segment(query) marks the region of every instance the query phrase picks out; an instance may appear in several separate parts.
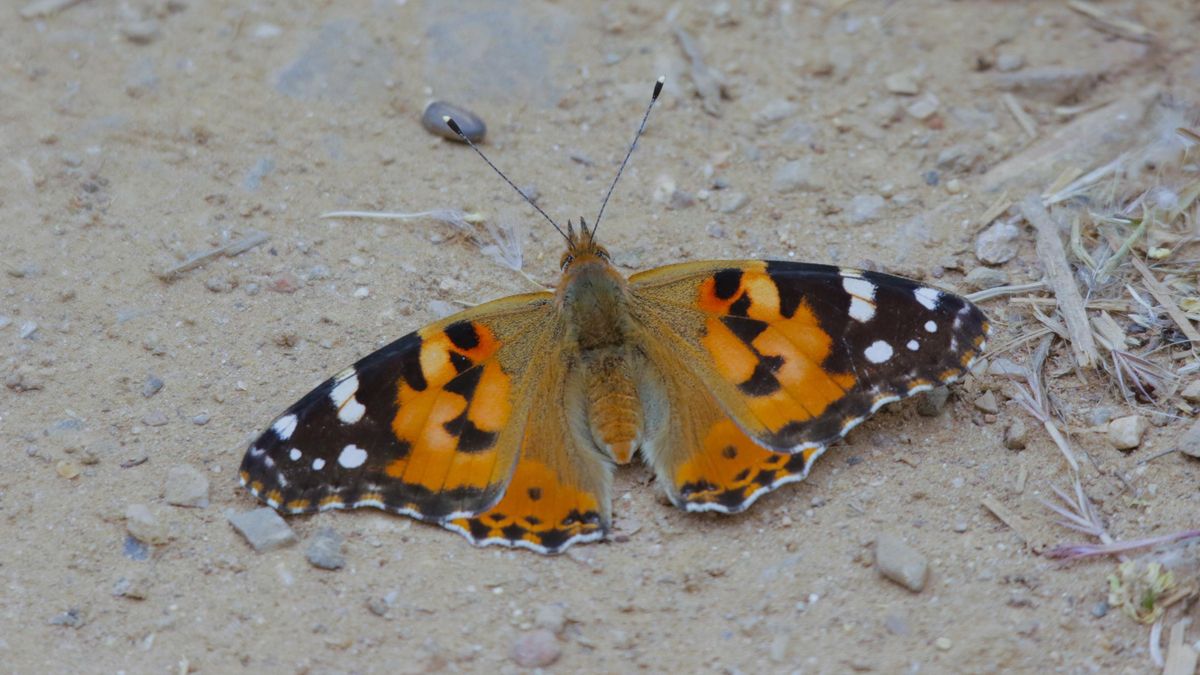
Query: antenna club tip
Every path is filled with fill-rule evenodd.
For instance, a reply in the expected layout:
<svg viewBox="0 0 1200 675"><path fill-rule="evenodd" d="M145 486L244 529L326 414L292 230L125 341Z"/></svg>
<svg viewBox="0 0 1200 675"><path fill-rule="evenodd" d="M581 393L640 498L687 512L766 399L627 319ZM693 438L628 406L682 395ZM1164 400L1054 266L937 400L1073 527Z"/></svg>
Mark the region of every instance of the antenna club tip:
<svg viewBox="0 0 1200 675"><path fill-rule="evenodd" d="M660 95L662 90L665 83L665 76L661 76L657 79L652 96L652 100L656 100Z"/></svg>
<svg viewBox="0 0 1200 675"><path fill-rule="evenodd" d="M455 133L460 136L465 136L461 129L455 120L451 117L447 115L443 115L442 118L443 122Z"/></svg>

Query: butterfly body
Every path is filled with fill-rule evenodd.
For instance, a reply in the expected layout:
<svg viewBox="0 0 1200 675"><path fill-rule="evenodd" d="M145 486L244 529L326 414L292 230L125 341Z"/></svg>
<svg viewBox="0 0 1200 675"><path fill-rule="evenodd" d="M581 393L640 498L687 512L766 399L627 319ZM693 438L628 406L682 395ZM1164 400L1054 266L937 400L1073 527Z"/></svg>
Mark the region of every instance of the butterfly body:
<svg viewBox="0 0 1200 675"><path fill-rule="evenodd" d="M575 543L601 539L610 527L612 471L640 454L674 504L688 511L740 512L778 486L803 479L824 449L885 404L959 378L982 351L989 325L980 311L962 298L904 278L821 265L764 261L710 261L667 266L624 278L584 224L578 233L571 229L557 290L510 297L477 306L416 331L366 357L325 382L278 417L247 451L239 477L252 493L286 514L370 506L441 524L480 545L501 544L554 554Z"/></svg>

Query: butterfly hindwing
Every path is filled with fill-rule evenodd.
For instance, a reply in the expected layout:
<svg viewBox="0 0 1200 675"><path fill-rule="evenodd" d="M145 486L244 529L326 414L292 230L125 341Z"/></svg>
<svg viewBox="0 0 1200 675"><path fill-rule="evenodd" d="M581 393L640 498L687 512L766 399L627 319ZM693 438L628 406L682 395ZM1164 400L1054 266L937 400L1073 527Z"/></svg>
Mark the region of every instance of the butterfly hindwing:
<svg viewBox="0 0 1200 675"><path fill-rule="evenodd" d="M668 266L632 276L630 283L636 299L633 314L647 330L646 345L665 345L653 359L671 369L671 359L688 370L741 432L766 449L777 453L806 455L808 459L791 468L788 476L802 475L817 454L883 405L960 377L982 351L988 328L987 320L974 305L955 295L909 280L889 275L821 265L757 261L718 261ZM682 464L697 454L726 450L699 437L686 446L657 449L670 457L660 471L668 481L678 478ZM668 385L672 416L706 418L705 404L684 385ZM707 462L710 475L720 475L722 461ZM782 460L763 456L768 465Z"/></svg>
<svg viewBox="0 0 1200 675"><path fill-rule="evenodd" d="M313 390L274 421L247 451L241 468L240 479L253 493L284 513L304 513L335 508L372 506L439 523L476 514L493 506L502 496L514 469L532 403L526 383L549 353L546 343L554 329L551 294L542 293L508 298L478 306L417 331L373 353Z"/></svg>

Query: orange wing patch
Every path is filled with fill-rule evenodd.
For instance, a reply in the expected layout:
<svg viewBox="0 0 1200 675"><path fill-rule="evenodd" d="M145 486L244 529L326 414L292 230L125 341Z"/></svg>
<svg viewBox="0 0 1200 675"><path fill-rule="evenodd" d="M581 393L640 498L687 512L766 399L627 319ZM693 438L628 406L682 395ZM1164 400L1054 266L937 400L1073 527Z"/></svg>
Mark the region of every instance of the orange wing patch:
<svg viewBox="0 0 1200 675"><path fill-rule="evenodd" d="M721 419L710 426L704 437L702 449L692 454L679 464L672 477L674 493L687 511L719 511L727 513L737 513L747 508L760 496L784 484L801 480L807 475L809 467L823 449L809 448L797 454L776 453L763 448L742 432L728 419Z"/></svg>

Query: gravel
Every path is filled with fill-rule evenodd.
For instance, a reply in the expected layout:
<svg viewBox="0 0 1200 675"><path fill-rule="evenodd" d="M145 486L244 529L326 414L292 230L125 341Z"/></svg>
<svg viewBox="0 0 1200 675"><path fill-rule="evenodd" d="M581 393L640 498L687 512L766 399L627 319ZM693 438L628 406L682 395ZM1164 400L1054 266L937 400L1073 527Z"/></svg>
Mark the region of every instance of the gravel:
<svg viewBox="0 0 1200 675"><path fill-rule="evenodd" d="M815 191L821 188L817 181L815 172L811 159L806 158L787 162L776 171L772 183L773 189L778 193L784 194L799 191Z"/></svg>
<svg viewBox="0 0 1200 675"><path fill-rule="evenodd" d="M895 535L884 533L877 536L875 552L877 570L886 578L914 592L922 591L926 583L928 572L928 564L924 556Z"/></svg>
<svg viewBox="0 0 1200 675"><path fill-rule="evenodd" d="M295 534L278 513L269 507L262 507L251 511L229 514L228 519L230 523L247 541L258 553L272 550L295 543L297 539Z"/></svg>
<svg viewBox="0 0 1200 675"><path fill-rule="evenodd" d="M975 249L976 257L982 262L989 265L1001 265L1011 260L1018 254L1018 238L1021 230L1014 224L1006 221L996 221L977 237Z"/></svg>
<svg viewBox="0 0 1200 675"><path fill-rule="evenodd" d="M527 668L539 668L548 666L556 662L561 657L561 648L554 633L546 629L537 629L520 635L514 642L510 654L511 658L517 665Z"/></svg>
<svg viewBox="0 0 1200 675"><path fill-rule="evenodd" d="M344 567L345 561L341 548L344 540L342 536L330 527L321 527L310 540L305 553L307 560L315 567L327 570L335 570Z"/></svg>
<svg viewBox="0 0 1200 675"><path fill-rule="evenodd" d="M178 465L169 469L165 485L164 494L167 503L176 506L200 508L207 508L209 504L209 480L204 473L189 465Z"/></svg>

